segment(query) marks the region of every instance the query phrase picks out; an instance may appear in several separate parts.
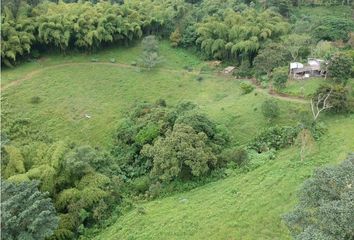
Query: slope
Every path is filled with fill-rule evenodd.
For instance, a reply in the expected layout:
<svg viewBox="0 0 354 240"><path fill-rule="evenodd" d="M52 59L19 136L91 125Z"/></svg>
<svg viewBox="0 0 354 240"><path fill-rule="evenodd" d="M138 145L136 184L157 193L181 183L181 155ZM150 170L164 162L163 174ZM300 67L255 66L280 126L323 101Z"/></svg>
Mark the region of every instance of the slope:
<svg viewBox="0 0 354 240"><path fill-rule="evenodd" d="M145 214L141 214L138 210L134 210L120 218L115 224L105 230L95 238L96 240L123 239L233 239L290 239L289 233L281 220L281 215L291 209L296 200L296 191L304 180L309 177L315 168L324 164L334 164L344 159L347 153L354 151L354 116L332 119L326 121L329 130L323 138L318 142L317 147L305 161L301 162L298 157L299 152L296 146L280 151L276 158L253 171L248 173L235 174L223 180L206 185L189 192L143 204L139 208L145 208Z"/></svg>

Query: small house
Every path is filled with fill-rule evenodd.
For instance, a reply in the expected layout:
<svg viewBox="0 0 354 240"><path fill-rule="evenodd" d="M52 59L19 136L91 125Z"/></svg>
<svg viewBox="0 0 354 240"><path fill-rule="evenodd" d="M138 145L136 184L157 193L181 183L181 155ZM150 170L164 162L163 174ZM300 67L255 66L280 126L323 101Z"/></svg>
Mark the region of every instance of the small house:
<svg viewBox="0 0 354 240"><path fill-rule="evenodd" d="M294 62L290 63L290 76L294 79L304 79L312 77L324 77L326 73L326 69L325 66L326 64L324 60L313 58L309 58L306 64L303 64L298 62Z"/></svg>

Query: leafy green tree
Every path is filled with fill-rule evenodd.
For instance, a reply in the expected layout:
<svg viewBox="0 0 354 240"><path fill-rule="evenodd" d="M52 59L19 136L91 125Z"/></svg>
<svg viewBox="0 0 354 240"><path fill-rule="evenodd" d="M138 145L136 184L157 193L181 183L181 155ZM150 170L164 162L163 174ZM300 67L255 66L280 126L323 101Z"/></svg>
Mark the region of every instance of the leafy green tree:
<svg viewBox="0 0 354 240"><path fill-rule="evenodd" d="M142 42L143 51L141 57L138 59L139 65L150 70L160 63L162 62L162 58L159 55L158 51L159 49L158 42L155 36L151 35L144 38Z"/></svg>
<svg viewBox="0 0 354 240"><path fill-rule="evenodd" d="M267 99L269 100L264 101L261 107L263 116L267 118L270 121L275 120L280 114L280 109L277 102L276 101L272 99Z"/></svg>
<svg viewBox="0 0 354 240"><path fill-rule="evenodd" d="M288 80L288 68L286 67L279 67L274 69L271 75L271 79L272 77L274 87L279 90L285 87Z"/></svg>
<svg viewBox="0 0 354 240"><path fill-rule="evenodd" d="M278 43L270 43L264 48L260 50L254 61L254 67L256 70L258 75L266 74L270 76L272 70L275 68L283 66L288 65L290 60L291 60L291 56L283 45Z"/></svg>
<svg viewBox="0 0 354 240"><path fill-rule="evenodd" d="M148 52L144 51L141 56L138 60L138 62L140 66L145 68L149 70L151 70L155 67L162 62L162 58L159 56L157 52Z"/></svg>
<svg viewBox="0 0 354 240"><path fill-rule="evenodd" d="M15 15L6 6L1 15L1 62L8 66L12 66L16 61L18 56L24 55L25 53L29 53L32 45L35 39L34 32L34 25L28 17L26 13L21 11Z"/></svg>
<svg viewBox="0 0 354 240"><path fill-rule="evenodd" d="M17 184L1 180L1 215L2 225L1 223L2 237L5 239L13 240L18 239L27 239L40 240L51 236L58 225L58 218L50 198L47 197L47 193L40 193L37 187L38 181L24 182Z"/></svg>
<svg viewBox="0 0 354 240"><path fill-rule="evenodd" d="M291 34L287 35L282 38L285 48L288 50L292 57L293 61L294 61L298 60L300 53L300 51L307 47L310 44L311 38L309 35L305 34Z"/></svg>
<svg viewBox="0 0 354 240"><path fill-rule="evenodd" d="M353 60L347 55L343 53L337 52L332 57L329 63L328 69L329 75L334 81L335 83L339 83L345 85L347 84L347 82L351 75L351 69L353 64Z"/></svg>
<svg viewBox="0 0 354 240"><path fill-rule="evenodd" d="M246 59L252 65L255 56L263 43L270 39L276 39L288 31L289 25L282 19L280 15L276 14L272 11L268 10L261 12L259 12L252 8L246 10L241 12L236 12L230 9L224 11L221 18L214 17L208 17L204 22L199 24L197 29L198 37L196 41L207 57L220 59L239 60Z"/></svg>
<svg viewBox="0 0 354 240"><path fill-rule="evenodd" d="M316 170L313 176L304 183L299 193L299 202L293 211L285 215L284 219L295 239L309 240L318 239L333 239L342 240L354 238L354 229L353 225L354 219L354 187L354 156L351 155L339 165L324 167Z"/></svg>
<svg viewBox="0 0 354 240"><path fill-rule="evenodd" d="M142 41L142 47L144 52L158 52L159 50L159 43L156 37L157 36L151 35L150 36L146 36Z"/></svg>
<svg viewBox="0 0 354 240"><path fill-rule="evenodd" d="M349 93L348 89L342 85L332 85L324 84L319 87L314 95L317 96L322 95L320 96L325 96L329 94L329 96L326 104L330 107L326 110L334 113L346 113L351 111L353 109L351 109Z"/></svg>
<svg viewBox="0 0 354 240"><path fill-rule="evenodd" d="M178 28L173 32L171 33L170 37L171 45L172 47L176 47L180 45L182 38L181 34L179 29Z"/></svg>
<svg viewBox="0 0 354 240"><path fill-rule="evenodd" d="M313 36L318 40L334 41L342 39L343 40L348 40L348 35L350 31L352 31L354 23L352 21L348 21L348 19L335 17L331 16L327 16L317 20L313 28Z"/></svg>
<svg viewBox="0 0 354 240"><path fill-rule="evenodd" d="M4 165L2 166L4 178L8 178L17 174L21 174L26 172L25 171L24 160L22 155L20 149L17 148L11 145L9 145L4 147L4 153L6 154L1 156L5 158L3 161Z"/></svg>
<svg viewBox="0 0 354 240"><path fill-rule="evenodd" d="M313 48L312 55L317 58L321 58L327 61L329 61L334 52L335 52L336 48L334 47L332 42L326 41L320 41L320 43L319 41L314 49Z"/></svg>
<svg viewBox="0 0 354 240"><path fill-rule="evenodd" d="M153 167L150 174L153 178L158 178L163 181L170 181L178 177L182 178L194 176L198 177L210 170L210 166L215 166L218 160L207 143L208 136L203 132L196 133L194 129L190 126L182 124L176 124L172 131L168 131L165 138L160 138L152 145L145 145L142 150L142 154L153 159Z"/></svg>

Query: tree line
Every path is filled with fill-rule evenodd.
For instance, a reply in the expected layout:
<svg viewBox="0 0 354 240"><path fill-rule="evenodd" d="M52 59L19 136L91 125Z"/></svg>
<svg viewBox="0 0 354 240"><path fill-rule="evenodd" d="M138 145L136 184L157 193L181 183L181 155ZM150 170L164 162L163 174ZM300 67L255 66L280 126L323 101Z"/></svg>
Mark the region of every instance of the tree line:
<svg viewBox="0 0 354 240"><path fill-rule="evenodd" d="M36 5L32 5L25 1L4 2L2 18L1 19L2 26L1 33L1 43L2 47L1 51L2 63L10 66L17 62L19 57L28 54L34 49L44 49L53 48L58 49L64 53L69 49L82 49L87 51L91 51L108 44L119 44L126 45L135 40L141 38L143 34L159 33L163 32L163 27L170 24L179 13L178 1L163 1L157 5L150 1L131 1L126 4L120 4L102 1L95 4L91 2L80 2L68 3L60 2L56 3L52 2L43 2Z"/></svg>

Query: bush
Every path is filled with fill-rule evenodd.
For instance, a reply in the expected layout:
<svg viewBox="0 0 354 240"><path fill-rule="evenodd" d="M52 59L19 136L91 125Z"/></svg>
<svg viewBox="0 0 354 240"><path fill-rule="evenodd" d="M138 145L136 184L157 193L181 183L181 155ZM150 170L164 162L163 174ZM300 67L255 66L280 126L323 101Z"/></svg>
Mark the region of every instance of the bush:
<svg viewBox="0 0 354 240"><path fill-rule="evenodd" d="M243 61L239 67L238 66L232 74L238 78L249 78L253 76L253 70L250 66L248 62L249 61Z"/></svg>
<svg viewBox="0 0 354 240"><path fill-rule="evenodd" d="M249 145L250 148L255 150L258 152L263 152L267 151L272 148L277 150L291 145L292 144L293 144L300 130L300 127L284 127L274 126L276 127L271 127L267 129L264 131L252 141Z"/></svg>
<svg viewBox="0 0 354 240"><path fill-rule="evenodd" d="M279 116L280 112L280 109L277 102L275 100L271 99L264 101L261 108L262 108L262 112L263 116L267 118L270 122L271 121L275 119Z"/></svg>
<svg viewBox="0 0 354 240"><path fill-rule="evenodd" d="M225 150L222 154L222 158L224 162L231 162L235 164L236 164L237 167L241 167L247 165L248 161L249 163L248 152L243 148L233 148Z"/></svg>
<svg viewBox="0 0 354 240"><path fill-rule="evenodd" d="M354 239L353 221L354 217L353 206L353 201L354 193L352 184L354 183L354 155L350 155L347 159L337 166L327 166L316 170L312 178L305 181L299 193L299 202L292 212L285 215L284 219L295 239L309 240L320 239Z"/></svg>
<svg viewBox="0 0 354 240"><path fill-rule="evenodd" d="M272 73L272 79L274 87L279 90L285 87L288 79L288 68L286 67L282 67L278 68L275 68Z"/></svg>
<svg viewBox="0 0 354 240"><path fill-rule="evenodd" d="M315 96L317 96L320 94L324 94L322 95L328 94L332 89L332 93L328 99L328 103L330 104L331 108L329 108L329 111L335 113L347 113L353 110L352 108L351 110L351 103L349 97L349 92L347 88L341 85L321 85L317 91L316 90Z"/></svg>
<svg viewBox="0 0 354 240"><path fill-rule="evenodd" d="M180 45L182 38L181 34L179 29L178 28L173 32L171 33L170 37L171 45L172 47L176 47Z"/></svg>
<svg viewBox="0 0 354 240"><path fill-rule="evenodd" d="M32 104L36 104L40 103L41 99L39 96L36 96L32 97L30 101Z"/></svg>
<svg viewBox="0 0 354 240"><path fill-rule="evenodd" d="M196 77L196 80L200 82L201 81L204 79L202 75L201 77L200 75Z"/></svg>
<svg viewBox="0 0 354 240"><path fill-rule="evenodd" d="M148 176L144 176L137 178L133 180L131 184L132 188L132 190L136 192L137 193L145 193L148 189L149 191L150 184L150 180Z"/></svg>
<svg viewBox="0 0 354 240"><path fill-rule="evenodd" d="M252 92L255 88L254 86L248 83L244 82L243 81L240 85L241 91L242 89L242 94L247 94Z"/></svg>
<svg viewBox="0 0 354 240"><path fill-rule="evenodd" d="M338 53L334 54L330 61L328 68L328 72L329 76L333 79L335 83L346 85L347 82L351 75L351 71L353 64L353 60L347 55L343 53Z"/></svg>

